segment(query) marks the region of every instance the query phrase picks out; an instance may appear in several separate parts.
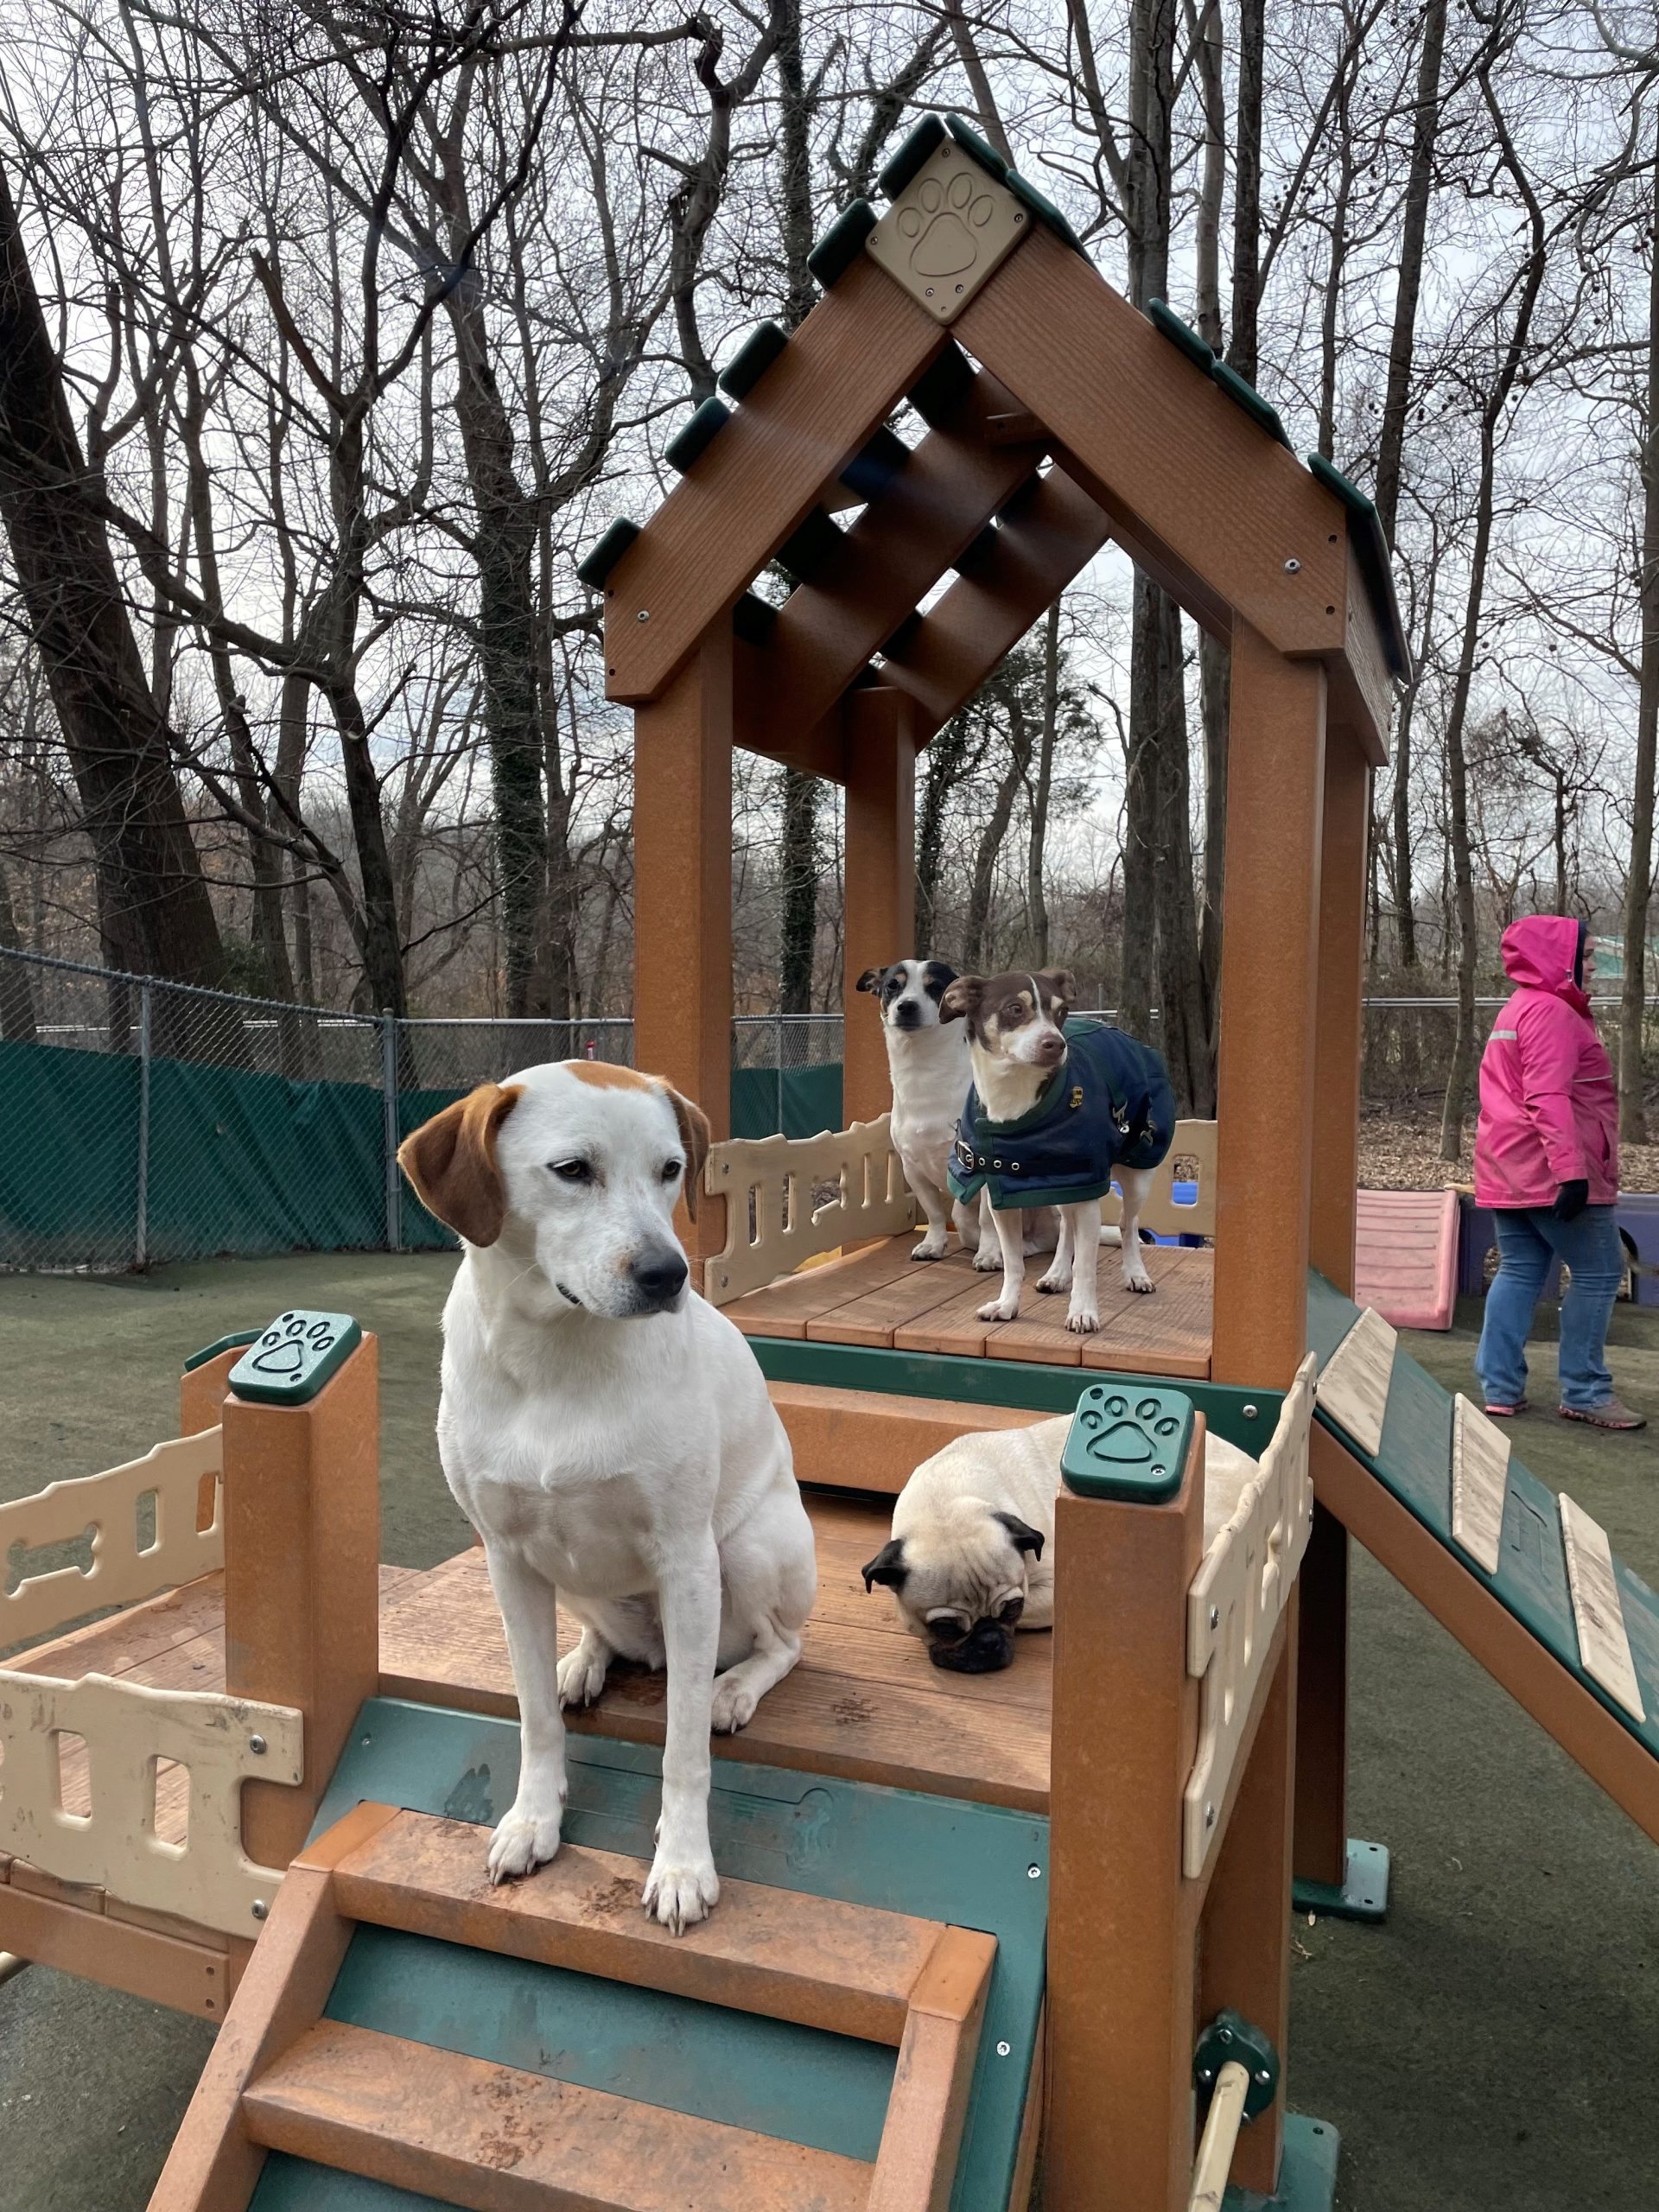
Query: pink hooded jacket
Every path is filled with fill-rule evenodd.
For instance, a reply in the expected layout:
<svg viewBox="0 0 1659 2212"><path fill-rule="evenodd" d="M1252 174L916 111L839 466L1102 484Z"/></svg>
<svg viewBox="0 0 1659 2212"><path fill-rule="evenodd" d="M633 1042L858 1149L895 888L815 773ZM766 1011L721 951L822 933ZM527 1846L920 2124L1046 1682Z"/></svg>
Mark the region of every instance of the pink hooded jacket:
<svg viewBox="0 0 1659 2212"><path fill-rule="evenodd" d="M1518 919L1503 935L1502 955L1505 971L1518 987L1497 1018L1482 1059L1475 1163L1476 1199L1483 1206L1511 1209L1550 1206L1564 1182L1586 1180L1590 1205L1611 1205L1618 1192L1616 1085L1611 1064L1599 1039L1584 991L1573 981L1580 940L1578 922L1556 915Z"/></svg>

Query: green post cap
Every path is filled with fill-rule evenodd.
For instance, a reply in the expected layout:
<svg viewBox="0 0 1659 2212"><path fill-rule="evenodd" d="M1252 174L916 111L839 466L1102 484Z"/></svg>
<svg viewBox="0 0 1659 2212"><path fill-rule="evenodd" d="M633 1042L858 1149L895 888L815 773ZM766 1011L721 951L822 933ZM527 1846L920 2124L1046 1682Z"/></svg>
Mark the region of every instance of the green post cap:
<svg viewBox="0 0 1659 2212"><path fill-rule="evenodd" d="M1190 1398L1180 1391L1151 1385L1110 1381L1090 1385L1081 1395L1063 1452L1062 1473L1066 1487L1080 1497L1128 1502L1164 1503L1176 1496L1181 1486L1191 1443L1195 1409Z"/></svg>
<svg viewBox="0 0 1659 2212"><path fill-rule="evenodd" d="M945 137L945 126L938 115L925 115L917 123L881 170L877 180L878 188L889 200L895 200L929 160Z"/></svg>
<svg viewBox="0 0 1659 2212"><path fill-rule="evenodd" d="M730 411L718 397L710 397L702 402L664 449L664 458L678 473L686 473L702 454L730 417Z"/></svg>
<svg viewBox="0 0 1659 2212"><path fill-rule="evenodd" d="M1216 356L1209 345L1194 328L1176 315L1162 299L1154 298L1147 302L1147 315L1163 336L1173 343L1207 375L1213 375Z"/></svg>
<svg viewBox="0 0 1659 2212"><path fill-rule="evenodd" d="M641 533L640 525L624 517L613 522L588 553L576 566L576 576L591 588L601 589L616 563Z"/></svg>
<svg viewBox="0 0 1659 2212"><path fill-rule="evenodd" d="M734 399L742 400L788 346L788 335L775 321L767 320L757 326L729 363L720 372L716 381Z"/></svg>
<svg viewBox="0 0 1659 2212"><path fill-rule="evenodd" d="M808 256L808 270L823 290L830 291L861 253L864 244L879 219L875 210L867 200L858 198L842 211Z"/></svg>
<svg viewBox="0 0 1659 2212"><path fill-rule="evenodd" d="M1282 446L1290 450L1290 441L1277 411L1249 382L1223 359L1217 359L1211 372L1218 388Z"/></svg>
<svg viewBox="0 0 1659 2212"><path fill-rule="evenodd" d="M1193 2066L1195 2084L1203 2097L1212 2092L1222 2066L1232 2060L1244 2066L1249 2073L1243 2110L1244 2121L1251 2120L1273 2104L1281 2069L1279 2055L1268 2035L1233 2009L1223 2009L1200 2033L1196 2045Z"/></svg>
<svg viewBox="0 0 1659 2212"><path fill-rule="evenodd" d="M296 1309L283 1313L257 1339L229 1373L229 1386L237 1397L280 1406L296 1406L312 1401L362 1340L362 1330L352 1317L343 1314Z"/></svg>

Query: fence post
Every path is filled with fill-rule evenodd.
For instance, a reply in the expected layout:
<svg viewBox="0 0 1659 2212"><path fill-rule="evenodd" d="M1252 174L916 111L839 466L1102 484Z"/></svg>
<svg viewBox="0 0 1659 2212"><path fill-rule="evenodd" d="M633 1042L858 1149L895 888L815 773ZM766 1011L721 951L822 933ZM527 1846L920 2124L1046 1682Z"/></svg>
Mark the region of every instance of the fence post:
<svg viewBox="0 0 1659 2212"><path fill-rule="evenodd" d="M148 1184L149 1140L153 986L146 980L140 986L139 1052L140 1060L135 1221L135 1268L142 1271L148 1265Z"/></svg>
<svg viewBox="0 0 1659 2212"><path fill-rule="evenodd" d="M785 1134L784 1058L785 1031L785 1019L781 1014L776 1018L775 1061L776 1080L776 1128L779 1135Z"/></svg>
<svg viewBox="0 0 1659 2212"><path fill-rule="evenodd" d="M396 1252L403 1249L401 1232L401 1193L397 1154L399 1140L397 1018L388 1013L381 1015L383 1116L385 1165L385 1241L387 1249Z"/></svg>

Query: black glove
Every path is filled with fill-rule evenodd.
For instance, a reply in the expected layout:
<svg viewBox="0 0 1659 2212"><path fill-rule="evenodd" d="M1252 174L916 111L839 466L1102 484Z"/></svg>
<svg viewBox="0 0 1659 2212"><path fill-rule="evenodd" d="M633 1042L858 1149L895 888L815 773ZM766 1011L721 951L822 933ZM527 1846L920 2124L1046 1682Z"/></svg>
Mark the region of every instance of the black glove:
<svg viewBox="0 0 1659 2212"><path fill-rule="evenodd" d="M1554 1217L1563 1222L1571 1222L1580 1215L1587 1205L1589 1187L1587 1179L1576 1179L1560 1184L1552 1211Z"/></svg>

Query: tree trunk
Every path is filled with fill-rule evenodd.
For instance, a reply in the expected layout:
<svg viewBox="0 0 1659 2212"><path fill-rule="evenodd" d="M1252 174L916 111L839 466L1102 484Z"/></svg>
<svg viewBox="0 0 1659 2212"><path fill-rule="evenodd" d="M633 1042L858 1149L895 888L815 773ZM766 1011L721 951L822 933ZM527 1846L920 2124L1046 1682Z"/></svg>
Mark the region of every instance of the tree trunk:
<svg viewBox="0 0 1659 2212"><path fill-rule="evenodd" d="M1265 0L1238 0L1237 102L1235 140L1231 329L1226 358L1238 374L1255 384L1259 370L1258 322L1260 296L1260 225Z"/></svg>
<svg viewBox="0 0 1659 2212"><path fill-rule="evenodd" d="M0 502L18 582L63 735L95 857L104 956L108 964L207 986L222 981L225 964L219 929L186 817L174 764L175 734L156 707L105 531L75 494L87 473L5 176L0 171Z"/></svg>
<svg viewBox="0 0 1659 2212"><path fill-rule="evenodd" d="M816 779L785 769L780 863L781 877L781 945L779 971L779 1010L785 1014L801 1014L811 1011L817 934L817 879L820 862L818 829L819 784Z"/></svg>
<svg viewBox="0 0 1659 2212"><path fill-rule="evenodd" d="M1618 1039L1620 1135L1626 1143L1647 1142L1643 1054L1649 917L1652 887L1656 739L1659 735L1659 155L1656 151L1653 171L1653 214L1649 234L1649 332L1645 422L1641 458L1643 510L1639 607L1642 624L1633 816L1624 925L1624 974L1621 986Z"/></svg>
<svg viewBox="0 0 1659 2212"><path fill-rule="evenodd" d="M997 785L992 805L978 840L963 933L963 958L966 969L982 971L990 958L989 924L996 861L1006 838L1018 790L1028 773L1032 751L1032 733L1025 715L1016 702L1011 705L1008 760Z"/></svg>
<svg viewBox="0 0 1659 2212"><path fill-rule="evenodd" d="M0 957L0 1040L32 1043L37 1041L37 1028L28 968L20 961ZM16 952L22 950L9 884L3 868L0 868L0 952Z"/></svg>
<svg viewBox="0 0 1659 2212"><path fill-rule="evenodd" d="M918 815L916 876L916 943L919 957L939 957L938 895L943 870L945 814L950 796L957 786L970 747L965 716L959 714L945 725L927 748L920 805Z"/></svg>
<svg viewBox="0 0 1659 2212"><path fill-rule="evenodd" d="M1030 797L1030 832L1028 840L1027 900L1033 960L1039 967L1047 966L1050 950L1050 921L1044 880L1046 834L1059 712L1060 633L1061 601L1058 598L1049 607L1044 626L1042 713L1036 772Z"/></svg>
<svg viewBox="0 0 1659 2212"><path fill-rule="evenodd" d="M370 1011L404 1016L408 1011L393 874L385 839L378 778L373 764L365 719L356 690L346 683L332 690L329 701L336 721L361 886L361 904L359 943Z"/></svg>
<svg viewBox="0 0 1659 2212"><path fill-rule="evenodd" d="M1447 10L1446 0L1428 0L1423 15L1422 41L1416 82L1412 146L1402 223L1400 264L1378 450L1376 504L1389 546L1394 544L1414 360L1415 327L1424 260L1427 221L1433 181L1433 158L1440 112L1440 76Z"/></svg>

